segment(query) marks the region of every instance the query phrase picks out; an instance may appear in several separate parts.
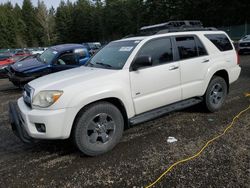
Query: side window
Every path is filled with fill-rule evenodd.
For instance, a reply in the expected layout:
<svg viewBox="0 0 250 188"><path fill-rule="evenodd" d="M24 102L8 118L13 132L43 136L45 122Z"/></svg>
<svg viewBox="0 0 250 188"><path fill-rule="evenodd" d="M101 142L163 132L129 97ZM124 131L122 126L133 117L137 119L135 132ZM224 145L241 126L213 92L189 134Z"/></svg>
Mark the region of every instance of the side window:
<svg viewBox="0 0 250 188"><path fill-rule="evenodd" d="M180 57L181 61L182 59L186 59L196 57L198 56L198 51L196 47L195 38L192 36L182 36L180 37L176 37L176 42Z"/></svg>
<svg viewBox="0 0 250 188"><path fill-rule="evenodd" d="M233 49L232 45L230 41L226 35L222 34L205 34L205 38L206 37L221 51L228 51Z"/></svg>
<svg viewBox="0 0 250 188"><path fill-rule="evenodd" d="M137 56L150 56L152 60L152 64L155 65L166 63L173 61L173 57L172 46L170 38L158 38L160 39L155 39L145 44L140 50Z"/></svg>
<svg viewBox="0 0 250 188"><path fill-rule="evenodd" d="M87 52L83 49L75 49L74 52L78 58L79 59L83 59L87 57Z"/></svg>
<svg viewBox="0 0 250 188"><path fill-rule="evenodd" d="M72 52L67 52L62 54L61 54L58 59L56 63L58 65L75 65L79 63L77 62L75 54Z"/></svg>
<svg viewBox="0 0 250 188"><path fill-rule="evenodd" d="M196 43L198 51L198 55L201 56L207 55L207 52L204 46L198 38L196 38Z"/></svg>

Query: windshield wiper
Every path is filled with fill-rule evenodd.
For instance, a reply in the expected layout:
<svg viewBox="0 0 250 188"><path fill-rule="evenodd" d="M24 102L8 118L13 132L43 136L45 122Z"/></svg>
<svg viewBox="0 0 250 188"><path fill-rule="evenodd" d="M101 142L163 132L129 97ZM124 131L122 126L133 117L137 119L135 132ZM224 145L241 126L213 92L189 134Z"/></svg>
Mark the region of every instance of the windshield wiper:
<svg viewBox="0 0 250 188"><path fill-rule="evenodd" d="M107 68L113 68L113 66L112 65L99 62L97 62L94 64L100 65Z"/></svg>

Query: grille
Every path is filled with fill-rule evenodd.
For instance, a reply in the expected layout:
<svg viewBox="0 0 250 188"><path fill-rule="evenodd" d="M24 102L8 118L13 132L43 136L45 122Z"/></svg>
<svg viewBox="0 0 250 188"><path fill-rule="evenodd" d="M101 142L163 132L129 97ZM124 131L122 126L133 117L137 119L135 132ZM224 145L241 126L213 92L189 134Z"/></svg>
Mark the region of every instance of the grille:
<svg viewBox="0 0 250 188"><path fill-rule="evenodd" d="M243 43L240 43L239 46L242 47L250 47L250 42L246 43L247 42Z"/></svg>
<svg viewBox="0 0 250 188"><path fill-rule="evenodd" d="M30 107L31 109L31 102L32 92L32 88L28 85L26 84L24 87L23 95L23 99L26 105Z"/></svg>

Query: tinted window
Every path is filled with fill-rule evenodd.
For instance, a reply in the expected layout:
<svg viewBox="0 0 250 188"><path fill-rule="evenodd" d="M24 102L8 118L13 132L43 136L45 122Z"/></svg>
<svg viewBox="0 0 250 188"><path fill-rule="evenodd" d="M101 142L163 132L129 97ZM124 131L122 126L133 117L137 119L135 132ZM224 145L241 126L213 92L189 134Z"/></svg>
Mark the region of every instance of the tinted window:
<svg viewBox="0 0 250 188"><path fill-rule="evenodd" d="M86 57L87 55L87 51L86 53L85 49L75 49L74 52L78 58L78 59L82 59Z"/></svg>
<svg viewBox="0 0 250 188"><path fill-rule="evenodd" d="M232 50L233 48L231 44L231 43L226 35L222 34L206 34L205 36L221 51L225 51Z"/></svg>
<svg viewBox="0 0 250 188"><path fill-rule="evenodd" d="M180 59L186 59L196 57L198 56L198 52L196 46L195 40L194 37L190 36L185 36L183 37L176 37L176 42L180 57Z"/></svg>
<svg viewBox="0 0 250 188"><path fill-rule="evenodd" d="M173 57L171 40L168 38L163 38L159 39L153 40L147 43L142 47L137 56L150 56L152 60L152 64L154 65L161 64L173 61Z"/></svg>
<svg viewBox="0 0 250 188"><path fill-rule="evenodd" d="M57 63L59 65L74 65L78 64L76 60L76 57L74 53L67 53L63 54L58 58Z"/></svg>
<svg viewBox="0 0 250 188"><path fill-rule="evenodd" d="M198 51L198 55L200 56L207 55L207 52L204 46L198 38L196 38L196 43Z"/></svg>

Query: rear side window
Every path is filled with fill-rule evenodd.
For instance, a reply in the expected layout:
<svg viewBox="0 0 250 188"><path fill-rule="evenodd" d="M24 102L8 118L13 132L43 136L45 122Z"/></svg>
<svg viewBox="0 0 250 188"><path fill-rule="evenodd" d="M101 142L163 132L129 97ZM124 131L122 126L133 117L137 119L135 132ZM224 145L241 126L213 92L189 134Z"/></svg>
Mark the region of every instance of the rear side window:
<svg viewBox="0 0 250 188"><path fill-rule="evenodd" d="M184 36L180 37L176 37L176 42L180 57L180 59L186 59L193 58L198 56L198 51L196 47L195 38L192 36Z"/></svg>
<svg viewBox="0 0 250 188"><path fill-rule="evenodd" d="M230 41L226 35L222 34L206 34L205 37L206 37L221 51L228 51L233 49L232 45Z"/></svg>
<svg viewBox="0 0 250 188"><path fill-rule="evenodd" d="M198 38L196 38L196 43L199 57L200 56L207 55L207 52L204 46Z"/></svg>
<svg viewBox="0 0 250 188"><path fill-rule="evenodd" d="M170 62L174 61L173 60L172 46L170 38L160 38L158 39L157 39L150 41L144 45L141 49L138 54L138 56L150 56L152 59L153 66L155 65L162 64Z"/></svg>

